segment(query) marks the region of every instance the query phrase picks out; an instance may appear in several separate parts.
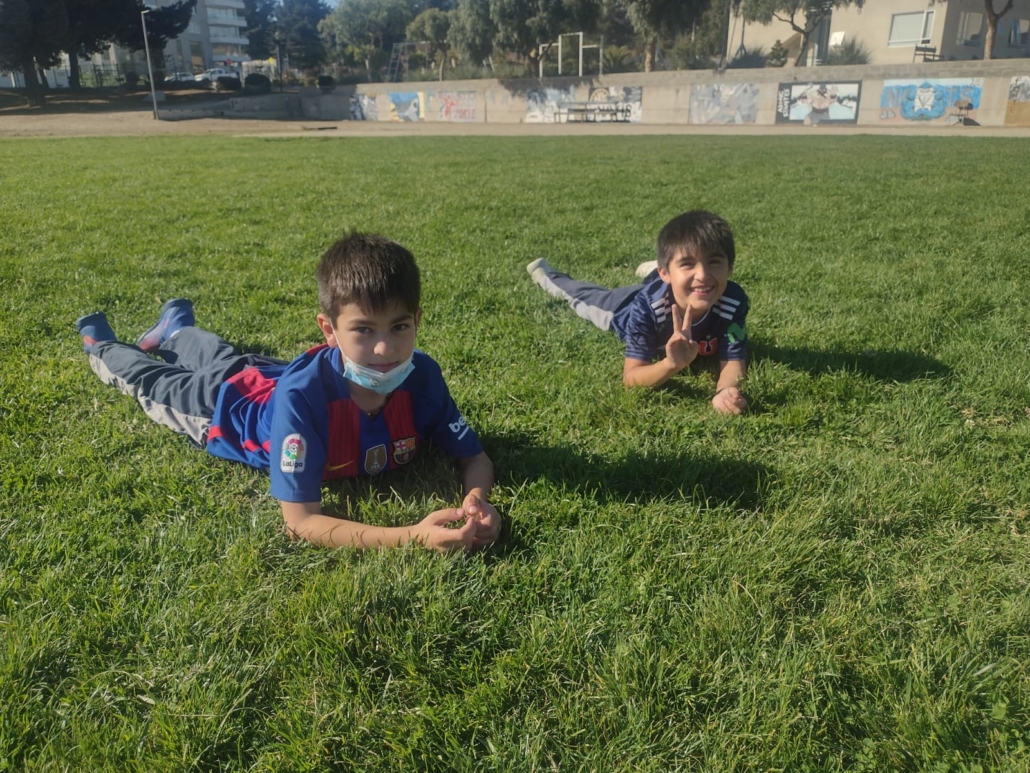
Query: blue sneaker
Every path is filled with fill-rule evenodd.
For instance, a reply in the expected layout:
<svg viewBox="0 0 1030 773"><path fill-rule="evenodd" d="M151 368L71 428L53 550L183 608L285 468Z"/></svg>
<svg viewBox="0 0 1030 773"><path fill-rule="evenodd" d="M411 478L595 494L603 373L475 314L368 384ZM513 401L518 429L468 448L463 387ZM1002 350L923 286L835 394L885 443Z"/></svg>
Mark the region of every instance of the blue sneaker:
<svg viewBox="0 0 1030 773"><path fill-rule="evenodd" d="M174 334L181 329L195 324L192 302L188 299L176 298L166 302L162 308L161 314L156 324L141 335L135 345L145 352L154 352Z"/></svg>
<svg viewBox="0 0 1030 773"><path fill-rule="evenodd" d="M76 319L75 325L81 336L84 350L87 354L91 352L95 344L101 341L116 341L117 337L110 325L104 312L99 311Z"/></svg>

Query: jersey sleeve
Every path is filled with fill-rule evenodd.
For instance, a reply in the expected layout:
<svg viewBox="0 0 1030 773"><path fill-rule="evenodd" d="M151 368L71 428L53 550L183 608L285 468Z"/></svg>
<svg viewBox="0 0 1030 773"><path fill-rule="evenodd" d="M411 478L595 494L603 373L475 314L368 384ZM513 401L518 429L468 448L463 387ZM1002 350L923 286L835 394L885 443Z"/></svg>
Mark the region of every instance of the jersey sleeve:
<svg viewBox="0 0 1030 773"><path fill-rule="evenodd" d="M458 458L465 458L477 455L484 450L476 434L468 424L450 394L437 363L427 357L425 367L428 374L427 378L431 382L425 390L425 394L433 396L426 406L429 415L426 416L425 435L435 445L451 456Z"/></svg>
<svg viewBox="0 0 1030 773"><path fill-rule="evenodd" d="M734 312L733 316L719 342L720 361L741 361L747 359L747 343L746 318L749 308L747 296L741 291L742 299Z"/></svg>
<svg viewBox="0 0 1030 773"><path fill-rule="evenodd" d="M648 363L652 362L665 342L660 340L661 336L654 311L648 302L649 298L645 292L640 292L632 303L626 325L624 358L637 360Z"/></svg>
<svg viewBox="0 0 1030 773"><path fill-rule="evenodd" d="M323 400L319 409L298 385L288 381L277 388L271 428L269 453L271 486L270 493L277 500L291 502L321 502L321 482L327 455L327 433L316 428L326 428L328 421Z"/></svg>

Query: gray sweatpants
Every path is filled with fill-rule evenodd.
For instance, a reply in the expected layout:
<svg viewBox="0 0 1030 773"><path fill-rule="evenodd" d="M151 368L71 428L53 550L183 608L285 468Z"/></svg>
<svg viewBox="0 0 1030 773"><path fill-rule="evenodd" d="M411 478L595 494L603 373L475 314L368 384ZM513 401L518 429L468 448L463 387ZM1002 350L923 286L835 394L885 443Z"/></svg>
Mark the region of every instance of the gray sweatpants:
<svg viewBox="0 0 1030 773"><path fill-rule="evenodd" d="M612 320L616 313L632 301L642 288L641 284L611 289L598 285L573 279L566 274L545 266L543 279L539 282L540 286L550 294L566 301L579 316L589 321L602 330L607 331L612 330Z"/></svg>
<svg viewBox="0 0 1030 773"><path fill-rule="evenodd" d="M160 359L155 359L134 345L113 341L96 342L89 356L90 366L103 382L136 399L150 418L176 432L186 435L198 445L204 445L221 386L228 379L248 367L275 364L286 364L282 360L255 354L242 355L231 345L213 333L196 327L187 327L180 330L155 353Z"/></svg>

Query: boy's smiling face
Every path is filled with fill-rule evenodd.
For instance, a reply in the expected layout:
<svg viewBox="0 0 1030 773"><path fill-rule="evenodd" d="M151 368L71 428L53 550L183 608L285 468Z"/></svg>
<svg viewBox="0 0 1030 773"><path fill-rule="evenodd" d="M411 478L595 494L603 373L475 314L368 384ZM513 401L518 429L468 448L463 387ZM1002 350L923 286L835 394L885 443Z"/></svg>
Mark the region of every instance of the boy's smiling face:
<svg viewBox="0 0 1030 773"><path fill-rule="evenodd" d="M324 314L318 314L318 323L329 345L339 349L346 358L355 364L384 372L391 370L411 357L415 346L417 327L422 314L421 309L411 312L399 302L393 302L380 311L371 313L363 311L357 304L345 304L334 321Z"/></svg>
<svg viewBox="0 0 1030 773"><path fill-rule="evenodd" d="M692 316L695 320L708 311L723 294L732 271L727 257L720 254L699 256L683 251L678 251L670 260L668 269L658 268L659 277L670 286L677 306L684 310L688 308L697 313Z"/></svg>

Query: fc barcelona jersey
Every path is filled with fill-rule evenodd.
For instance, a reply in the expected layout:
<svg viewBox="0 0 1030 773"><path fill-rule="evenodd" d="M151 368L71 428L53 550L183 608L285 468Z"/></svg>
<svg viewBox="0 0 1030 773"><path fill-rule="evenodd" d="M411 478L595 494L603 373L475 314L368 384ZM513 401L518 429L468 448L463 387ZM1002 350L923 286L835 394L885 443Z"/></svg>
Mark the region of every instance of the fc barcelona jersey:
<svg viewBox="0 0 1030 773"><path fill-rule="evenodd" d="M412 460L424 442L429 441L458 459L481 453L481 445L450 396L438 364L422 351L414 352L413 369L401 386L389 395L383 409L372 418L358 408L350 396L350 382L342 376L341 354L337 349L322 345L305 353L286 366L249 368L223 384L207 443L207 450L214 455L270 470L272 496L284 502L316 502L321 500L320 481L348 476L372 475L402 467Z"/></svg>

